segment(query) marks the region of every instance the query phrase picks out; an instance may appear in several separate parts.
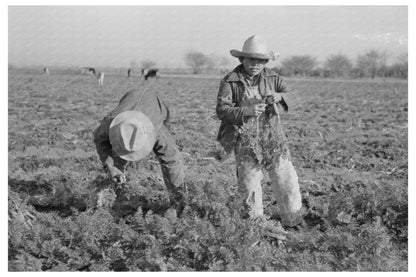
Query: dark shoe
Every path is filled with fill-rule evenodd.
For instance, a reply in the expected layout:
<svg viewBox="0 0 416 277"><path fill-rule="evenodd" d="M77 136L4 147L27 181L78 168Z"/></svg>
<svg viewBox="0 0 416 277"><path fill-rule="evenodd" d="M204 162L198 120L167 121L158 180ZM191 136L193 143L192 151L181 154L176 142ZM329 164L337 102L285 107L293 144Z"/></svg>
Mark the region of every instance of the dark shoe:
<svg viewBox="0 0 416 277"><path fill-rule="evenodd" d="M283 226L286 231L296 231L296 232L300 231L305 230L307 229L307 225L305 221L302 218L302 221L295 225L289 226L285 225Z"/></svg>
<svg viewBox="0 0 416 277"><path fill-rule="evenodd" d="M175 205L176 207L176 211L177 217L181 217L182 214L186 206L186 203L183 201L180 202Z"/></svg>
<svg viewBox="0 0 416 277"><path fill-rule="evenodd" d="M174 189L176 190L172 193L171 194L170 201L172 206L176 208L177 217L180 217L182 214L186 206L186 189L185 185L183 185Z"/></svg>
<svg viewBox="0 0 416 277"><path fill-rule="evenodd" d="M303 217L303 212L304 211L300 210L298 211L286 216L286 217L280 219L280 221L285 229L286 230L299 231L299 230L307 227L307 225Z"/></svg>

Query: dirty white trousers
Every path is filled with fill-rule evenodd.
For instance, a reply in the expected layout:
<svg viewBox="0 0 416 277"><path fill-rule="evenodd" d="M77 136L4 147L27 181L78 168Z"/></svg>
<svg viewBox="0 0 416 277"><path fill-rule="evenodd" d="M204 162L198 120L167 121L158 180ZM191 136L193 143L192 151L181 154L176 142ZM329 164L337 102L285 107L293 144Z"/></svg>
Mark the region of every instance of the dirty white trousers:
<svg viewBox="0 0 416 277"><path fill-rule="evenodd" d="M271 181L274 196L277 202L279 216L281 217L281 221L284 226L294 226L300 223L301 217L301 207L302 207L300 190L298 181L298 177L291 161L280 157L279 164L270 168L267 172ZM262 187L261 182L263 178L263 167L259 164L255 158L248 155L243 155L236 151L235 154L237 167L238 189L239 196L243 199L248 208L250 217L255 218L263 215Z"/></svg>

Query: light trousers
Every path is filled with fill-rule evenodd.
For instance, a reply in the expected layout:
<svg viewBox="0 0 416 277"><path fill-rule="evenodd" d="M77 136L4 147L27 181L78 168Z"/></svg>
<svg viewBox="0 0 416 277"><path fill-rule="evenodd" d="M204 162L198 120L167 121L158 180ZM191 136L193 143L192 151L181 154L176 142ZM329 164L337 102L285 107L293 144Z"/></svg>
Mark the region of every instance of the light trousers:
<svg viewBox="0 0 416 277"><path fill-rule="evenodd" d="M294 226L300 223L301 217L301 206L302 208L300 189L298 181L298 177L291 161L287 158L280 157L278 164L270 167L267 171L271 180L272 188L274 196L277 201L278 212L283 226ZM254 155L250 155L245 151L239 151L239 147L236 147L235 155L237 168L238 190L239 195L246 205L250 217L255 218L263 215L263 195L261 182L263 178L263 166L259 164Z"/></svg>

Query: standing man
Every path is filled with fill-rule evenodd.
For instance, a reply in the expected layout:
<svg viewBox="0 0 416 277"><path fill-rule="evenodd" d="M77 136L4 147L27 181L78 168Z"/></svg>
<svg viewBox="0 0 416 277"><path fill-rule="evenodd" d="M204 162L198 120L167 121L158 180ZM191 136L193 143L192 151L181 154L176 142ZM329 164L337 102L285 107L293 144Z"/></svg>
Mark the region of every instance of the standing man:
<svg viewBox="0 0 416 277"><path fill-rule="evenodd" d="M127 180L124 171L127 163L141 160L147 156L152 150L155 153L159 160L165 184L170 195L171 204L177 207L177 211L183 209L185 189L184 182L184 170L183 161L174 139L169 130L169 109L156 93L145 88L142 90L131 90L124 94L117 107L104 118L99 126L94 132L94 141L100 159L108 173L111 180L117 184L122 184Z"/></svg>
<svg viewBox="0 0 416 277"><path fill-rule="evenodd" d="M287 90L282 79L273 71L265 67L266 63L275 57L272 51L268 51L266 44L258 36L252 36L246 40L241 51L235 50L230 51L231 55L239 59L240 63L231 73L227 74L221 82L217 98L216 114L222 120L217 138L228 154L234 151L237 167L238 191L250 218L265 218L263 214L262 191L261 182L263 178L263 170L267 171L271 180L274 196L277 200L279 213L283 226L295 228L303 222L301 214L301 197L297 174L293 166L283 130L281 125L278 107L288 112L288 107L283 97Z"/></svg>

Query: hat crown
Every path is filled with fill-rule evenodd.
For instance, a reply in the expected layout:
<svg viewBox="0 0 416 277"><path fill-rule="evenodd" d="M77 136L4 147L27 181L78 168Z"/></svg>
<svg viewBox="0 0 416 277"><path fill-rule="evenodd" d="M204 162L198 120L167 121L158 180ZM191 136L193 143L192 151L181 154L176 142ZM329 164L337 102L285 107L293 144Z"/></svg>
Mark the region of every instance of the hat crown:
<svg viewBox="0 0 416 277"><path fill-rule="evenodd" d="M242 52L249 53L265 54L264 55L270 54L270 50L269 52L266 44L263 40L263 39L258 36L254 36L256 35L252 36L245 41L243 45Z"/></svg>
<svg viewBox="0 0 416 277"><path fill-rule="evenodd" d="M274 60L276 56L273 52L269 50L267 45L260 36L253 35L246 40L243 45L242 51L234 50L230 50L230 54L235 57L240 58L245 58L243 57L261 59L266 60L270 60L270 59Z"/></svg>
<svg viewBox="0 0 416 277"><path fill-rule="evenodd" d="M126 111L117 115L110 124L109 133L110 142L114 151L120 158L131 161L137 161L143 158L149 154L153 148L155 141L155 129L150 119L144 114L138 111Z"/></svg>
<svg viewBox="0 0 416 277"><path fill-rule="evenodd" d="M129 151L136 151L140 149L143 145L143 141L138 138L138 134L144 134L145 132L142 127L138 122L131 122L127 121L122 124L120 124L120 133L125 149Z"/></svg>

